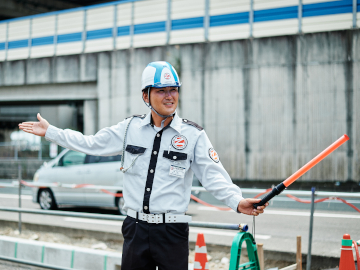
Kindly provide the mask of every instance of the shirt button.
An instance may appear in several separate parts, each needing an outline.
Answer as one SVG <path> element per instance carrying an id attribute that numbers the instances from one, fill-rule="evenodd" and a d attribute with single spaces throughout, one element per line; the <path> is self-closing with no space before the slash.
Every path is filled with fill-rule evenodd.
<path id="1" fill-rule="evenodd" d="M 160 137 L 160 134 L 158 132 L 156 136 L 159 137 Z"/>
<path id="2" fill-rule="evenodd" d="M 173 156 L 173 159 L 177 159 L 177 157 L 175 156 Z"/>
<path id="3" fill-rule="evenodd" d="M 153 173 L 155 171 L 152 169 L 151 168 L 150 173 Z"/>
<path id="4" fill-rule="evenodd" d="M 150 188 L 145 189 L 149 192 L 150 190 Z"/>
<path id="5" fill-rule="evenodd" d="M 148 208 L 148 206 L 144 206 L 144 209 L 147 210 Z"/>
<path id="6" fill-rule="evenodd" d="M 156 155 L 157 155 L 157 151 L 154 151 L 153 154 Z"/>

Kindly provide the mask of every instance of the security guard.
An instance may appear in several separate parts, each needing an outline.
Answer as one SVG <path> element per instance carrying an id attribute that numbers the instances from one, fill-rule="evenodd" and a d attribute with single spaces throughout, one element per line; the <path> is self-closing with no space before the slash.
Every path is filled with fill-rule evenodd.
<path id="1" fill-rule="evenodd" d="M 151 110 L 148 114 L 132 116 L 114 126 L 102 129 L 93 136 L 85 136 L 79 132 L 67 129 L 63 130 L 52 126 L 38 114 L 38 122 L 26 122 L 19 124 L 20 129 L 33 134 L 43 136 L 48 140 L 69 149 L 92 155 L 107 156 L 122 154 L 122 165 L 121 169 L 124 173 L 124 179 L 123 196 L 125 201 L 124 209 L 128 213 L 122 227 L 124 239 L 122 259 L 122 269 L 127 270 L 133 269 L 153 270 L 158 266 L 160 270 L 183 270 L 188 268 L 188 257 L 189 251 L 188 240 L 190 216 L 185 215 L 190 200 L 193 172 L 206 189 L 219 200 L 223 202 L 237 212 L 256 216 L 261 213 L 266 206 L 262 206 L 255 210 L 252 205 L 261 199 L 243 199 L 240 188 L 233 184 L 211 143 L 202 127 L 189 120 L 180 118 L 176 111 L 181 83 L 175 69 L 167 62 L 160 61 L 150 63 L 145 69 L 142 75 L 142 96 L 145 103 Z"/>

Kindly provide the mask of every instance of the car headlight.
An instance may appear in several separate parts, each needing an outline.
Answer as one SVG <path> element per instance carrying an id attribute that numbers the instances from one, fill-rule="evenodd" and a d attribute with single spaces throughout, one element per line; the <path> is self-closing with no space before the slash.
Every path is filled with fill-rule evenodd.
<path id="1" fill-rule="evenodd" d="M 36 172 L 34 175 L 33 182 L 37 182 L 39 179 L 39 174 Z"/>

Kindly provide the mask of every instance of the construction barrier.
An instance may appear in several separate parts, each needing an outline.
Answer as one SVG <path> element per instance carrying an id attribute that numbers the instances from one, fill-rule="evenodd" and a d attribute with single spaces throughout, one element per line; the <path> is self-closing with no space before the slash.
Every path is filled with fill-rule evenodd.
<path id="1" fill-rule="evenodd" d="M 341 198 L 337 197 L 326 197 L 328 198 L 324 198 L 316 200 L 313 202 L 318 203 L 323 202 L 327 200 L 338 200 L 353 208 L 355 210 L 360 213 L 360 209 L 358 208 L 354 205 Z M 191 199 L 205 206 L 212 207 L 218 209 L 218 210 L 227 211 L 231 210 L 231 208 L 223 207 L 218 207 L 207 203 L 198 198 L 193 195 L 191 195 Z M 310 204 L 311 202 L 311 200 L 305 200 L 301 199 L 289 194 L 286 194 L 287 197 L 301 203 L 305 203 Z M 254 198 L 257 198 L 271 191 L 272 189 L 270 188 L 256 195 Z"/>

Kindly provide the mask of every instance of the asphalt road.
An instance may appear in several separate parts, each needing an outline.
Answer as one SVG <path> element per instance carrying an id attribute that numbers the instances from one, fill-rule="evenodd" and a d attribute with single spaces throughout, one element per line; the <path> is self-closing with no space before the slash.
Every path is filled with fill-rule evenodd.
<path id="1" fill-rule="evenodd" d="M 278 198 L 266 209 L 265 213 L 255 218 L 255 238 L 258 243 L 263 243 L 266 250 L 289 252 L 296 252 L 296 236 L 300 235 L 302 239 L 302 253 L 307 254 L 310 217 L 309 205 L 292 207 L 293 202 L 286 202 L 285 198 Z M 314 220 L 312 247 L 312 255 L 339 257 L 342 235 L 348 232 L 354 240 L 360 240 L 360 213 L 347 206 L 331 202 L 316 205 Z M 108 232 L 121 232 L 121 222 L 67 217 L 22 214 L 22 220 L 26 222 L 60 226 L 75 228 L 96 230 Z M 197 203 L 191 203 L 187 214 L 191 215 L 194 221 L 219 222 L 226 223 L 247 223 L 251 232 L 253 228 L 253 217 L 235 213 L 231 210 L 226 212 L 203 206 Z M 194 228 L 190 227 L 190 240 L 195 241 L 198 232 L 204 232 L 206 243 L 226 245 L 230 246 L 235 235 L 235 231 L 212 229 Z M 0 195 L 0 206 L 5 207 L 18 207 L 18 197 L 13 189 L 2 189 Z M 93 213 L 116 214 L 116 209 L 82 208 L 63 208 L 58 211 L 80 211 Z M 40 209 L 39 205 L 32 202 L 29 189 L 24 189 L 22 197 L 22 207 L 27 208 Z M 0 219 L 18 221 L 18 213 L 0 212 Z M 210 202 L 217 203 L 209 194 L 203 192 L 202 199 Z M 334 210 L 323 210 L 332 206 Z"/>

